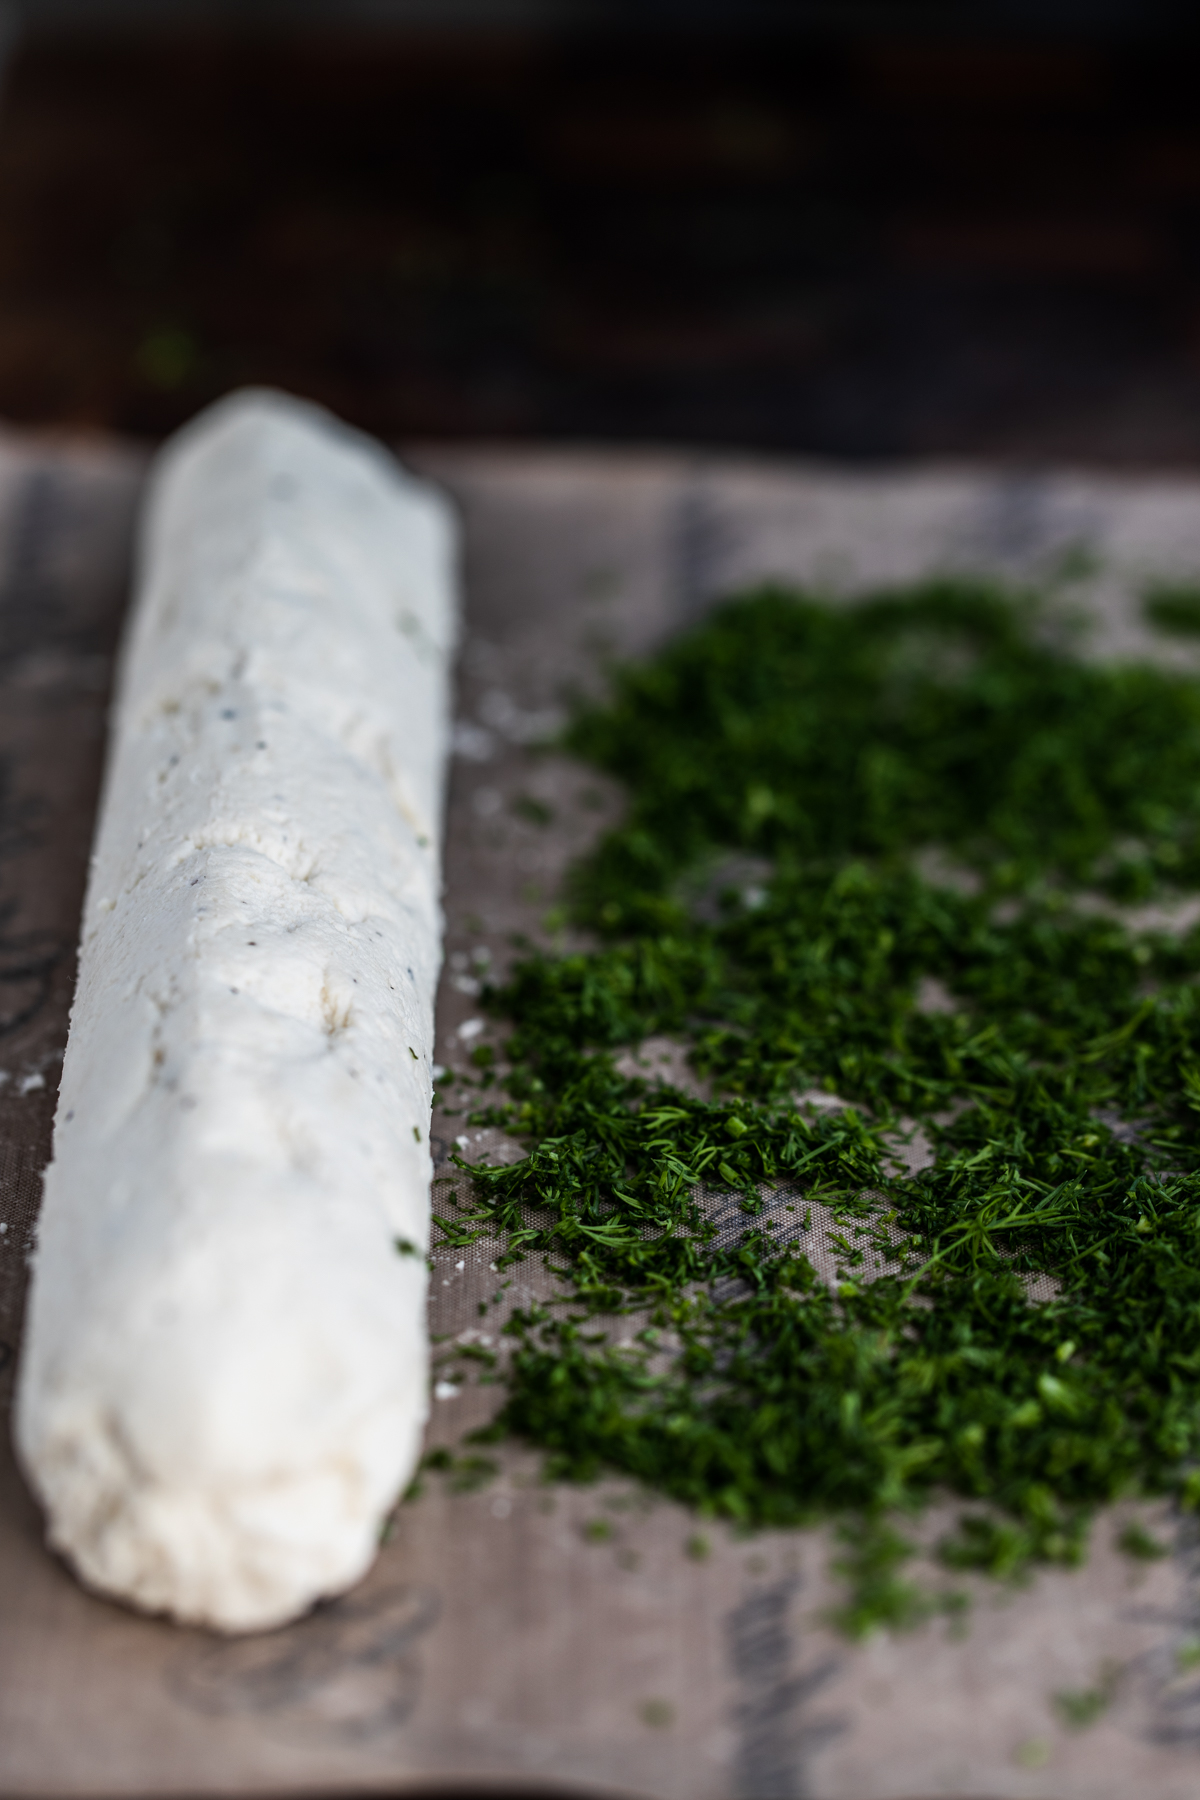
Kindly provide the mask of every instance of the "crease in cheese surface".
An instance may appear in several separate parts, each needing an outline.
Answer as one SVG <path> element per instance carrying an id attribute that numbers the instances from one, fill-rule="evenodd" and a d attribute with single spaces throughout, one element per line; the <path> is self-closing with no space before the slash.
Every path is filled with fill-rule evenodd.
<path id="1" fill-rule="evenodd" d="M 250 391 L 212 407 L 159 455 L 143 517 L 139 577 L 124 649 L 19 1377 L 15 1430 L 20 1460 L 47 1513 L 49 1540 L 95 1589 L 178 1619 L 233 1631 L 273 1627 L 355 1581 L 373 1560 L 381 1523 L 415 1466 L 427 1404 L 426 1300 L 433 1009 L 441 945 L 439 848 L 455 604 L 455 532 L 446 504 L 376 446 L 299 401 Z"/>

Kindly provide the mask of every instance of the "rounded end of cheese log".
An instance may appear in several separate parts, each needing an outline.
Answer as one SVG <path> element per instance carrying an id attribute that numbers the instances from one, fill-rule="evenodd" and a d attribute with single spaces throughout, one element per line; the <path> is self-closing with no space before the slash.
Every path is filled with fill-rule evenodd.
<path id="1" fill-rule="evenodd" d="M 423 1326 L 398 1337 L 397 1321 L 424 1321 L 424 1268 L 382 1266 L 378 1283 L 317 1250 L 306 1270 L 265 1232 L 244 1246 L 254 1261 L 241 1278 L 214 1246 L 196 1246 L 154 1279 L 99 1284 L 94 1306 L 52 1333 L 59 1354 L 36 1356 L 27 1369 L 17 1419 L 17 1447 L 48 1515 L 48 1540 L 94 1589 L 155 1613 L 229 1632 L 269 1629 L 361 1578 L 377 1551 L 381 1523 L 413 1470 L 419 1452 L 427 1382 Z M 126 1323 L 114 1331 L 105 1300 L 120 1306 Z M 389 1345 L 396 1359 L 390 1368 L 378 1359 Z"/>
<path id="2" fill-rule="evenodd" d="M 232 1631 L 270 1628 L 356 1581 L 374 1555 L 382 1522 L 413 1470 L 427 1408 L 426 1285 L 434 996 L 440 959 L 438 842 L 454 624 L 453 529 L 443 501 L 316 409 L 270 394 L 225 400 L 180 434 L 158 460 L 143 526 L 143 561 L 123 662 L 19 1374 L 15 1432 L 22 1464 L 46 1511 L 48 1539 L 95 1589 L 181 1620 Z"/>

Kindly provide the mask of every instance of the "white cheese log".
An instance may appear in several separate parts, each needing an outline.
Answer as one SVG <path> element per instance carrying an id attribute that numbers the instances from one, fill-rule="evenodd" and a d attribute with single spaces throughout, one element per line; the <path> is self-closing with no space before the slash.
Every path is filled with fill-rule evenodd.
<path id="1" fill-rule="evenodd" d="M 179 1619 L 233 1631 L 270 1627 L 357 1580 L 372 1561 L 382 1521 L 414 1468 L 427 1404 L 426 1299 L 434 994 L 440 961 L 439 846 L 454 611 L 454 530 L 445 504 L 378 448 L 306 404 L 253 391 L 216 405 L 166 447 L 152 475 L 83 927 L 80 967 L 39 1231 L 16 1409 L 18 1454 L 47 1514 L 49 1540 L 95 1589 Z"/>

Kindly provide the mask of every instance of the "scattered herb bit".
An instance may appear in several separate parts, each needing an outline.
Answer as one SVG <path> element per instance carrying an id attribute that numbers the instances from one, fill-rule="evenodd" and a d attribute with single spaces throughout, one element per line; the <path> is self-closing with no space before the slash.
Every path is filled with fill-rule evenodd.
<path id="1" fill-rule="evenodd" d="M 1103 570 L 1103 561 L 1092 546 L 1085 541 L 1078 541 L 1067 546 L 1053 561 L 1047 575 L 1048 586 L 1060 587 L 1092 578 Z"/>
<path id="2" fill-rule="evenodd" d="M 200 346 L 192 333 L 177 325 L 167 325 L 151 332 L 141 341 L 134 355 L 134 365 L 141 378 L 154 388 L 165 393 L 171 393 L 183 386 L 196 374 L 201 362 Z"/>
<path id="3" fill-rule="evenodd" d="M 668 1701 L 658 1698 L 649 1698 L 638 1707 L 638 1716 L 644 1724 L 653 1729 L 666 1729 L 674 1723 L 675 1709 Z"/>
<path id="4" fill-rule="evenodd" d="M 1147 1532 L 1141 1524 L 1135 1521 L 1126 1525 L 1117 1537 L 1117 1547 L 1125 1554 L 1136 1559 L 1146 1561 L 1158 1560 L 1169 1555 L 1169 1548 Z"/>
<path id="5" fill-rule="evenodd" d="M 1161 631 L 1179 636 L 1200 636 L 1200 587 L 1191 586 L 1160 586 L 1150 591 L 1144 599 L 1144 612 L 1149 621 Z"/>
<path id="6" fill-rule="evenodd" d="M 594 1519 L 586 1522 L 582 1528 L 582 1534 L 586 1541 L 596 1543 L 605 1542 L 613 1536 L 613 1527 L 610 1521 L 602 1519 Z"/>
<path id="7" fill-rule="evenodd" d="M 506 1404 L 494 1427 L 542 1446 L 548 1475 L 585 1479 L 616 1469 L 711 1516 L 753 1528 L 843 1517 L 848 1630 L 909 1623 L 937 1604 L 900 1576 L 909 1551 L 886 1518 L 950 1489 L 971 1506 L 940 1552 L 947 1563 L 1014 1580 L 1036 1562 L 1077 1563 L 1095 1506 L 1128 1494 L 1172 1494 L 1186 1508 L 1200 1499 L 1200 935 L 1142 934 L 1121 921 L 1119 904 L 1200 887 L 1200 681 L 1168 670 L 1081 662 L 1052 614 L 988 585 L 944 582 L 842 608 L 772 591 L 729 604 L 647 663 L 615 672 L 611 700 L 577 715 L 567 746 L 627 787 L 626 815 L 570 878 L 572 916 L 594 947 L 557 956 L 528 950 L 486 1004 L 510 1020 L 504 1100 L 474 1116 L 526 1138 L 525 1161 L 475 1170 L 470 1218 L 440 1225 L 453 1245 L 493 1232 L 508 1240 L 498 1266 L 540 1255 L 562 1276 L 562 1299 L 515 1315 Z M 712 1101 L 617 1072 L 616 1052 L 659 1032 L 682 1038 Z M 891 1147 L 919 1121 L 936 1160 L 915 1175 L 897 1169 Z M 651 1322 L 622 1347 L 597 1321 L 637 1310 Z M 842 1269 L 835 1288 L 817 1271 L 822 1216 Z M 736 1194 L 741 1222 L 716 1229 L 711 1196 Z M 797 1210 L 782 1226 L 762 1198 L 781 1186 Z"/>
<path id="8" fill-rule="evenodd" d="M 455 1220 L 446 1215 L 433 1213 L 432 1218 L 441 1230 L 442 1235 L 438 1242 L 438 1248 L 466 1248 L 487 1234 L 487 1227 L 479 1224 L 479 1215 L 470 1214 L 463 1220 Z M 459 1204 L 457 1196 L 452 1196 L 455 1204 Z"/>
<path id="9" fill-rule="evenodd" d="M 865 1519 L 841 1526 L 838 1534 L 844 1547 L 832 1566 L 847 1581 L 851 1597 L 831 1613 L 832 1620 L 848 1636 L 859 1639 L 885 1628 L 906 1629 L 923 1622 L 937 1611 L 957 1615 L 966 1606 L 965 1598 L 955 1593 L 934 1596 L 915 1583 L 903 1579 L 898 1572 L 914 1553 L 914 1546 L 886 1524 L 876 1519 Z"/>
<path id="10" fill-rule="evenodd" d="M 1179 1673 L 1184 1674 L 1191 1672 L 1200 1666 L 1200 1639 L 1192 1638 L 1177 1647 L 1175 1654 L 1176 1667 Z"/>
<path id="11" fill-rule="evenodd" d="M 519 795 L 513 800 L 511 810 L 518 817 L 529 823 L 541 827 L 545 827 L 552 823 L 554 816 L 554 808 L 533 796 Z"/>
<path id="12" fill-rule="evenodd" d="M 711 1547 L 709 1539 L 702 1534 L 694 1534 L 688 1538 L 684 1546 L 686 1554 L 693 1560 L 699 1562 L 705 1561 L 710 1557 Z"/>
<path id="13" fill-rule="evenodd" d="M 400 1256 L 420 1256 L 421 1252 L 419 1247 L 406 1237 L 396 1237 L 394 1241 L 394 1247 Z"/>
<path id="14" fill-rule="evenodd" d="M 499 1465 L 491 1458 L 480 1455 L 468 1455 L 457 1459 L 448 1476 L 448 1484 L 454 1493 L 468 1493 L 476 1491 L 491 1481 L 499 1473 Z"/>
<path id="15" fill-rule="evenodd" d="M 1098 1685 L 1087 1689 L 1062 1691 L 1054 1695 L 1053 1701 L 1055 1709 L 1063 1723 L 1073 1729 L 1083 1729 L 1095 1723 L 1111 1704 L 1120 1670 L 1114 1665 L 1105 1665 Z"/>
<path id="16" fill-rule="evenodd" d="M 1034 1770 L 1044 1767 L 1049 1760 L 1052 1748 L 1050 1740 L 1042 1735 L 1025 1740 L 1014 1753 L 1014 1760 L 1023 1768 Z"/>
<path id="17" fill-rule="evenodd" d="M 491 1481 L 499 1472 L 499 1465 L 491 1458 L 477 1453 L 457 1457 L 443 1446 L 427 1453 L 422 1460 L 421 1471 L 435 1472 L 445 1477 L 447 1486 L 452 1493 L 465 1494 L 477 1491 Z"/>

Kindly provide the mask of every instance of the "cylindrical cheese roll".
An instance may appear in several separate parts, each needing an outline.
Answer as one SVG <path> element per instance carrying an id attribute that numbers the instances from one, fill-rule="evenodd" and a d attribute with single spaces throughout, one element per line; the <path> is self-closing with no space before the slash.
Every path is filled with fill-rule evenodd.
<path id="1" fill-rule="evenodd" d="M 162 451 L 150 482 L 82 934 L 80 966 L 39 1230 L 16 1408 L 18 1454 L 47 1514 L 49 1538 L 91 1586 L 145 1608 L 229 1631 L 271 1627 L 354 1582 L 370 1564 L 384 1518 L 414 1468 L 427 1404 L 426 1289 L 433 1008 L 440 958 L 439 841 L 455 611 L 455 531 L 445 503 L 373 444 L 307 404 L 253 391 L 215 405 Z"/>

